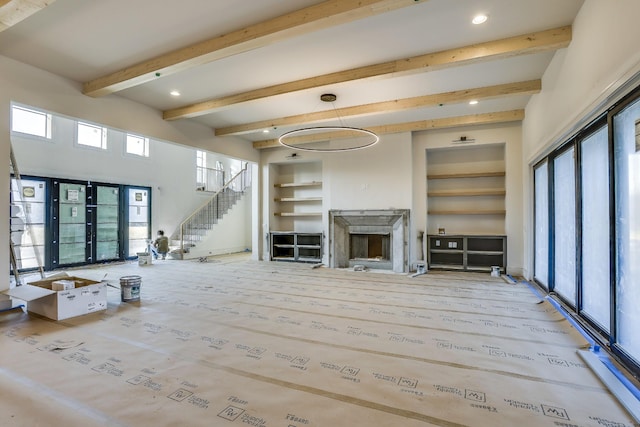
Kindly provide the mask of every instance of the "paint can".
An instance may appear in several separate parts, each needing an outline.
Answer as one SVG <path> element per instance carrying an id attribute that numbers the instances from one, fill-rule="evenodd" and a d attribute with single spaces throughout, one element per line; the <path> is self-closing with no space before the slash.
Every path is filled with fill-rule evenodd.
<path id="1" fill-rule="evenodd" d="M 137 254 L 138 258 L 138 262 L 139 266 L 147 266 L 152 264 L 152 257 L 150 253 L 146 252 L 138 252 Z"/>
<path id="2" fill-rule="evenodd" d="M 140 297 L 141 277 L 134 275 L 129 276 L 124 276 L 120 278 L 121 298 L 121 302 L 130 302 L 139 301 Z"/>
<path id="3" fill-rule="evenodd" d="M 501 272 L 500 271 L 500 267 L 498 266 L 491 266 L 491 276 L 494 277 L 500 277 Z"/>

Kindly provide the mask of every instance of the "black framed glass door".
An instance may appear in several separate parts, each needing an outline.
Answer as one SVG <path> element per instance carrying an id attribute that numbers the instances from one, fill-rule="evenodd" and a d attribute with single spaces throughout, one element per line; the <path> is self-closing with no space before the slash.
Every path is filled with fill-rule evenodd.
<path id="1" fill-rule="evenodd" d="M 92 242 L 90 238 L 90 230 L 87 224 L 87 184 L 82 182 L 53 180 L 53 243 L 52 264 L 53 268 L 65 266 L 85 264 L 91 261 L 91 252 Z"/>
<path id="2" fill-rule="evenodd" d="M 125 233 L 126 250 L 125 257 L 130 258 L 135 257 L 138 252 L 146 252 L 148 248 L 148 243 L 151 236 L 150 223 L 151 225 L 151 193 L 149 188 L 144 187 L 124 186 L 126 211 L 125 225 L 123 229 Z"/>
<path id="3" fill-rule="evenodd" d="M 91 243 L 90 247 L 93 251 L 90 256 L 92 262 L 102 262 L 120 259 L 120 253 L 119 249 L 120 245 L 120 190 L 119 186 L 112 185 L 90 184 L 90 194 L 89 192 L 90 203 L 87 208 L 88 212 Z"/>

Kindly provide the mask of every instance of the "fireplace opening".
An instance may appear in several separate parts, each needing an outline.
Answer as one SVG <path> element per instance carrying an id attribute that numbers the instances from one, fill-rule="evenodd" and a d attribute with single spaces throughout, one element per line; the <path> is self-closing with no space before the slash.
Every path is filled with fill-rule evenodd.
<path id="1" fill-rule="evenodd" d="M 391 239 L 389 233 L 350 233 L 349 238 L 350 260 L 355 261 L 363 260 L 372 261 L 390 261 L 391 257 Z"/>
<path id="2" fill-rule="evenodd" d="M 397 209 L 375 210 L 329 210 L 329 266 L 333 268 L 355 268 L 356 266 L 380 270 L 389 270 L 400 273 L 408 271 L 409 214 L 409 210 L 403 209 Z"/>

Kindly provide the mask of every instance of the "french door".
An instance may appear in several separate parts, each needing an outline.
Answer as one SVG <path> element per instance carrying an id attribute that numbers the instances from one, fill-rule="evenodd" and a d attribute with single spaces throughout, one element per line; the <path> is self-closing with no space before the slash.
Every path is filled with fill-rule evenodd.
<path id="1" fill-rule="evenodd" d="M 11 180 L 11 236 L 16 256 L 18 272 L 37 269 L 41 264 L 46 270 L 126 259 L 136 256 L 136 252 L 144 251 L 150 235 L 150 188 L 72 180 L 27 177 L 18 182 L 15 178 Z"/>

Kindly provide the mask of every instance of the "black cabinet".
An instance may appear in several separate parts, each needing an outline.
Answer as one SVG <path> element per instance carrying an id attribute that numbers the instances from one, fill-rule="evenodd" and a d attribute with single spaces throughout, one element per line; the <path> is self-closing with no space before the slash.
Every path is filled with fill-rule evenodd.
<path id="1" fill-rule="evenodd" d="M 490 271 L 493 266 L 498 266 L 502 273 L 506 272 L 506 255 L 507 251 L 506 244 L 506 236 L 498 235 L 428 235 L 428 265 L 430 269 L 441 269 L 475 271 Z"/>
<path id="2" fill-rule="evenodd" d="M 320 263 L 322 260 L 322 233 L 281 232 L 270 232 L 271 261 L 284 261 L 303 262 Z"/>

